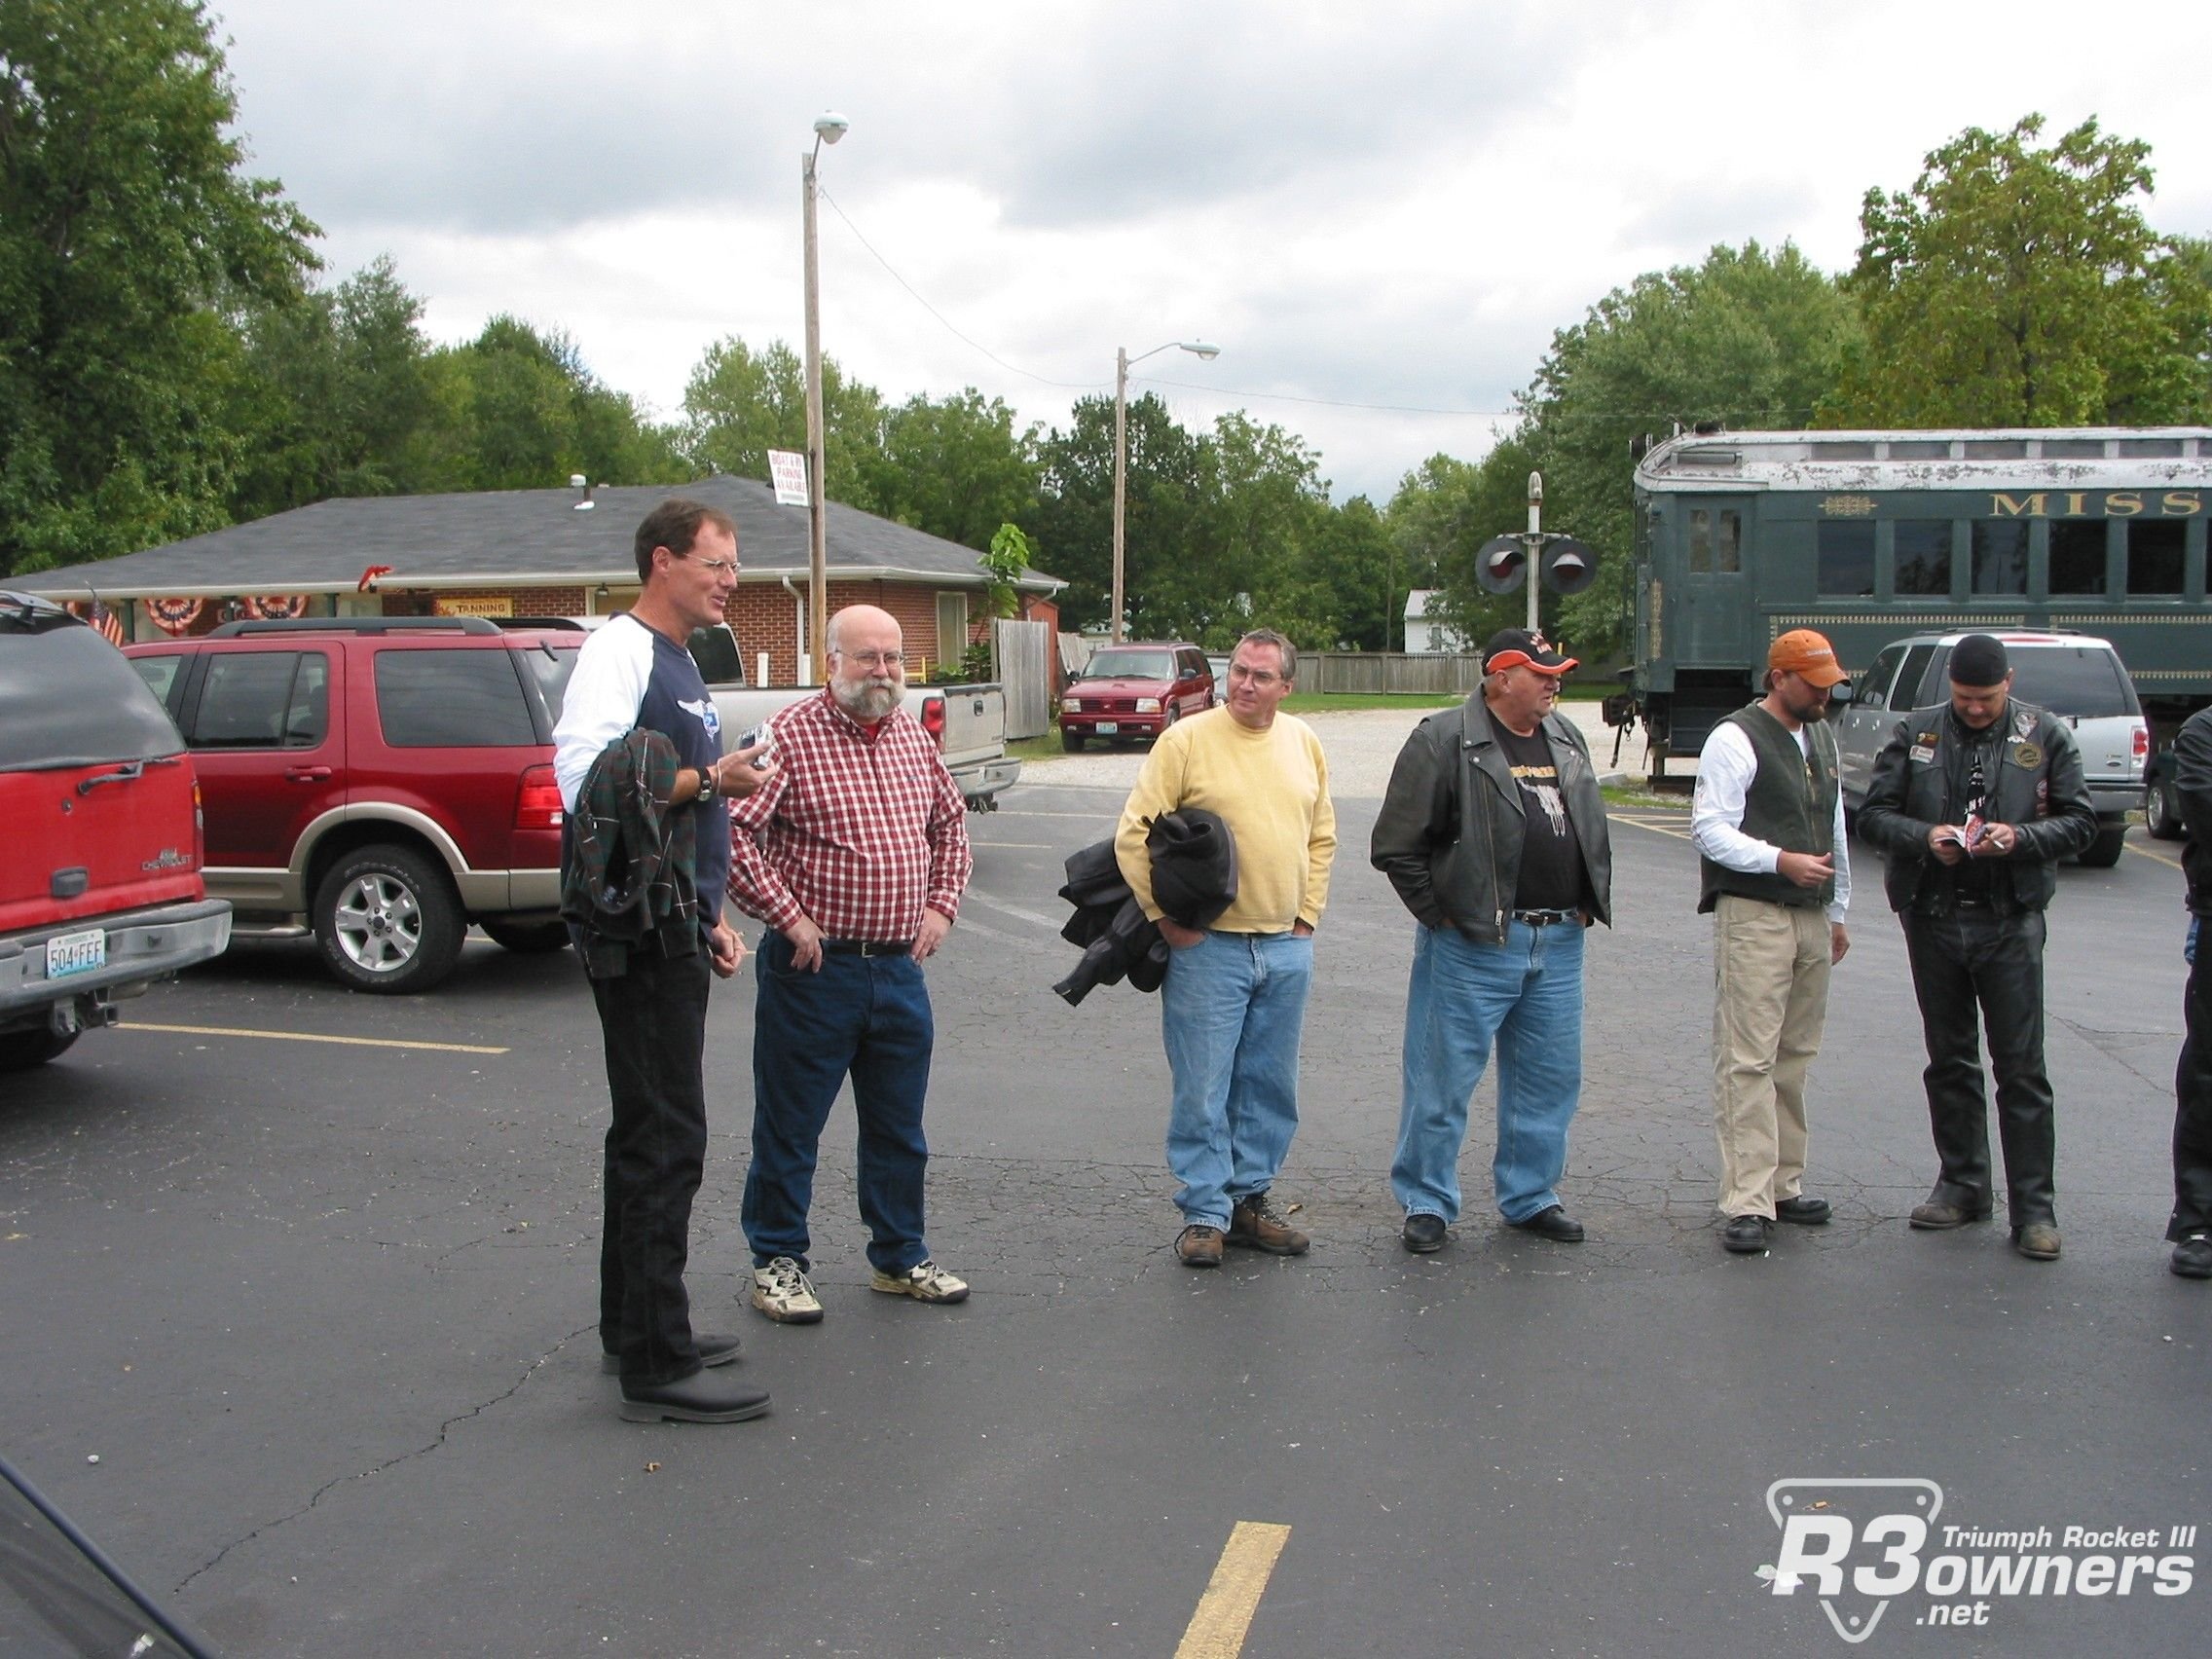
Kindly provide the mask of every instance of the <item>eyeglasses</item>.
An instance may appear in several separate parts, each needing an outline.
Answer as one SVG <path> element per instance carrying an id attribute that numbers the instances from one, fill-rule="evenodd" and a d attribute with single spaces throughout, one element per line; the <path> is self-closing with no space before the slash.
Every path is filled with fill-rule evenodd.
<path id="1" fill-rule="evenodd" d="M 736 559 L 707 559 L 687 552 L 678 556 L 700 564 L 709 571 L 717 575 L 725 574 L 735 576 L 740 569 Z"/>
<path id="2" fill-rule="evenodd" d="M 1253 670 L 1240 664 L 1233 664 L 1230 670 L 1230 677 L 1234 680 L 1243 680 L 1262 689 L 1270 687 L 1281 681 L 1284 677 L 1273 672 Z"/>
<path id="3" fill-rule="evenodd" d="M 851 651 L 835 650 L 831 653 L 860 666 L 872 669 L 903 666 L 905 659 L 903 651 Z"/>

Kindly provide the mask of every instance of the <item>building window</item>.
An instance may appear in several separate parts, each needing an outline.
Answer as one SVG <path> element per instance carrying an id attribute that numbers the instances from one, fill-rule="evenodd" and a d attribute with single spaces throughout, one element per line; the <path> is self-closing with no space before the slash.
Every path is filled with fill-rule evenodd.
<path id="1" fill-rule="evenodd" d="M 968 645 L 968 597 L 965 593 L 940 591 L 936 597 L 939 660 L 947 669 L 955 667 L 962 661 Z"/>
<path id="2" fill-rule="evenodd" d="M 2178 521 L 2132 521 L 2125 526 L 2126 547 L 2126 590 L 2131 595 L 2181 597 L 2185 590 L 2185 523 Z"/>
<path id="3" fill-rule="evenodd" d="M 2029 526 L 2020 520 L 1975 520 L 1971 526 L 1971 593 L 1976 596 L 2024 597 L 2028 590 L 2028 559 Z"/>
<path id="4" fill-rule="evenodd" d="M 1863 521 L 1823 522 L 1817 526 L 1817 591 L 1821 596 L 1851 598 L 1871 597 L 1874 591 L 1874 523 Z"/>
<path id="5" fill-rule="evenodd" d="M 1951 558 L 1952 527 L 1948 521 L 1904 520 L 1894 523 L 1895 572 L 1894 593 L 1899 596 L 1948 596 L 1951 589 Z"/>
<path id="6" fill-rule="evenodd" d="M 2060 521 L 2050 525 L 2050 564 L 2048 592 L 2053 595 L 2101 595 L 2106 592 L 2107 532 L 2103 522 Z"/>

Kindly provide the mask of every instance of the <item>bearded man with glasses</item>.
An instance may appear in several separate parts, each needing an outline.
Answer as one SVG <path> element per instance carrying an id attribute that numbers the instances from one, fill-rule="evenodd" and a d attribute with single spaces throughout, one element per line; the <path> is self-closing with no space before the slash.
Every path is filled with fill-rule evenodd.
<path id="1" fill-rule="evenodd" d="M 930 735 L 903 708 L 903 647 L 898 620 L 873 606 L 853 606 L 831 616 L 827 633 L 830 680 L 822 694 L 787 707 L 768 723 L 779 770 L 732 815 L 731 900 L 770 925 L 760 943 L 754 1057 L 756 1117 L 741 1218 L 754 1257 L 752 1306 L 778 1323 L 819 1323 L 825 1311 L 811 1282 L 809 1214 L 820 1137 L 846 1077 L 852 1080 L 859 1129 L 859 1208 L 869 1233 L 870 1289 L 938 1305 L 965 1301 L 969 1285 L 936 1265 L 924 1240 L 924 1181 L 928 1154 L 922 1120 L 935 1033 L 923 967 L 951 930 L 972 866 L 964 800 Z"/>

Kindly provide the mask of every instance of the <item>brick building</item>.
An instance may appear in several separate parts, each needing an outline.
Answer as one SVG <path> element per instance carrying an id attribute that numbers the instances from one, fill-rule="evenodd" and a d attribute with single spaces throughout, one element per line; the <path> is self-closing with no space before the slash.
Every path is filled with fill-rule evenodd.
<path id="1" fill-rule="evenodd" d="M 632 535 L 647 510 L 669 496 L 685 496 L 728 512 L 737 524 L 742 573 L 727 614 L 754 678 L 763 652 L 769 660 L 768 684 L 793 684 L 804 640 L 809 570 L 806 510 L 778 504 L 765 483 L 719 474 L 680 486 L 550 490 L 334 499 L 115 559 L 26 574 L 9 584 L 55 601 L 106 605 L 121 617 L 128 641 L 204 632 L 235 614 L 446 614 L 585 616 L 624 610 L 639 592 Z M 832 502 L 826 517 L 830 610 L 865 601 L 900 618 L 910 657 L 933 669 L 985 636 L 987 577 L 974 549 Z M 1018 581 L 1022 614 L 1057 625 L 1052 597 L 1065 583 L 1032 570 Z"/>

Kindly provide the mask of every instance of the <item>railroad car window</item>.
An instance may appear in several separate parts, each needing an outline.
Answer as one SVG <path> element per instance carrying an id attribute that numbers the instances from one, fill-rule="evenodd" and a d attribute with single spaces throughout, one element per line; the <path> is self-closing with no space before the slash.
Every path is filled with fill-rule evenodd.
<path id="1" fill-rule="evenodd" d="M 1933 644 L 1910 647 L 1903 667 L 1891 692 L 1889 707 L 1894 712 L 1908 712 L 1919 705 L 1920 687 L 1936 648 Z"/>
<path id="2" fill-rule="evenodd" d="M 1735 510 L 1694 508 L 1689 511 L 1689 571 L 1694 573 L 1736 573 L 1740 571 L 1741 515 Z"/>
<path id="3" fill-rule="evenodd" d="M 2107 531 L 2103 522 L 2054 522 L 2050 527 L 2050 546 L 2049 592 L 2053 595 L 2102 595 L 2106 590 L 2106 558 Z"/>
<path id="4" fill-rule="evenodd" d="M 1889 446 L 1889 458 L 1893 460 L 1949 460 L 1950 448 L 1948 441 L 1932 440 L 1892 441 Z"/>
<path id="5" fill-rule="evenodd" d="M 1817 528 L 1817 590 L 1820 595 L 1833 597 L 1871 597 L 1874 591 L 1874 523 L 1869 520 L 1821 522 Z"/>
<path id="6" fill-rule="evenodd" d="M 2135 521 L 2125 524 L 2126 549 L 2126 589 L 2130 595 L 2178 596 L 2185 591 L 2185 524 L 2179 521 Z"/>
<path id="7" fill-rule="evenodd" d="M 248 749 L 284 747 L 293 702 L 293 682 L 302 653 L 291 651 L 223 651 L 210 658 L 191 738 L 194 749 Z"/>
<path id="8" fill-rule="evenodd" d="M 1964 460 L 2002 460 L 2026 459 L 2027 447 L 2024 440 L 2006 439 L 2002 440 L 1969 440 L 1964 443 Z"/>
<path id="9" fill-rule="evenodd" d="M 1816 441 L 1809 446 L 1811 458 L 1818 461 L 1869 461 L 1875 459 L 1875 447 L 1870 441 Z"/>
<path id="10" fill-rule="evenodd" d="M 1902 520 L 1894 524 L 1895 569 L 1894 592 L 1899 595 L 1948 595 L 1951 587 L 1951 555 L 1952 528 L 1949 521 Z"/>
<path id="11" fill-rule="evenodd" d="M 2106 447 L 2103 439 L 2046 439 L 2041 441 L 2041 456 L 2045 459 L 2102 459 L 2105 455 Z"/>
<path id="12" fill-rule="evenodd" d="M 2117 456 L 2133 459 L 2161 459 L 2182 458 L 2185 453 L 2184 440 L 2168 438 L 2138 438 L 2118 440 Z"/>
<path id="13" fill-rule="evenodd" d="M 2084 719 L 2125 716 L 2139 712 L 2139 706 L 2114 653 L 2102 647 L 2041 647 L 2015 650 L 2009 655 L 2014 677 L 2011 691 L 2023 700 L 2070 717 Z"/>
<path id="14" fill-rule="evenodd" d="M 1979 596 L 2024 596 L 2028 589 L 2028 524 L 2018 520 L 1975 520 L 1971 526 L 1971 593 Z"/>
<path id="15" fill-rule="evenodd" d="M 443 650 L 395 649 L 378 652 L 374 663 L 381 728 L 389 747 L 519 747 L 538 742 L 513 660 L 505 649 Z"/>

